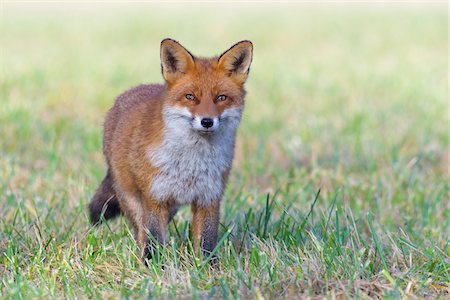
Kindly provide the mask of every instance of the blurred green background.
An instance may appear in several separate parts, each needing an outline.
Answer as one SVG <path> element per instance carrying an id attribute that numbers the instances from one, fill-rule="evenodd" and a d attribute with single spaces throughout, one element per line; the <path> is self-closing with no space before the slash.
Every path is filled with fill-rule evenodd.
<path id="1" fill-rule="evenodd" d="M 132 295 L 143 295 L 135 285 L 126 282 L 117 286 L 98 270 L 83 279 L 77 278 L 69 289 L 64 288 L 64 274 L 47 275 L 43 270 L 57 269 L 67 261 L 90 255 L 88 233 L 101 240 L 102 229 L 90 232 L 85 207 L 105 172 L 101 143 L 103 117 L 119 93 L 141 83 L 162 82 L 159 58 L 159 42 L 166 37 L 176 39 L 195 55 L 208 56 L 220 54 L 237 41 L 248 39 L 254 43 L 254 57 L 247 88 L 246 108 L 238 136 L 235 162 L 224 203 L 223 232 L 231 223 L 242 224 L 233 230 L 234 239 L 243 238 L 243 227 L 258 227 L 242 214 L 246 211 L 267 212 L 266 195 L 277 195 L 276 206 L 267 220 L 274 230 L 280 226 L 277 222 L 285 209 L 294 209 L 299 216 L 307 215 L 318 189 L 321 193 L 316 206 L 317 217 L 311 228 L 327 218 L 330 207 L 361 220 L 359 229 L 367 248 L 377 251 L 366 218 L 368 213 L 374 215 L 380 243 L 388 248 L 400 241 L 400 232 L 413 236 L 411 243 L 422 252 L 428 267 L 439 252 L 436 270 L 425 276 L 419 264 L 411 267 L 406 275 L 393 275 L 398 285 L 384 278 L 390 288 L 405 291 L 411 275 L 422 294 L 435 293 L 428 278 L 441 283 L 448 279 L 449 193 L 448 14 L 445 4 L 302 4 L 196 3 L 160 4 L 126 3 L 37 4 L 3 3 L 1 21 L 0 178 L 1 238 L 2 264 L 2 295 L 76 295 L 82 291 L 88 295 L 103 297 L 116 287 L 128 288 Z M 103 248 L 113 246 L 117 260 L 97 260 L 94 265 L 109 268 L 125 263 L 133 243 L 131 238 L 126 239 L 124 249 L 117 250 L 114 245 L 127 236 L 125 220 L 111 224 L 115 234 Z M 225 289 L 233 290 L 239 268 L 224 258 Z M 255 239 L 282 251 L 290 236 L 268 241 L 255 232 L 248 237 L 250 245 Z M 164 275 L 141 269 L 127 275 L 137 282 Z M 281 263 L 280 273 L 297 274 L 293 263 L 280 256 L 268 264 Z M 30 260 L 44 249 L 46 241 L 55 248 L 31 270 Z M 252 293 L 270 293 L 269 285 L 275 280 L 271 277 L 249 288 Z M 109 282 L 100 292 L 88 292 L 80 281 Z M 341 280 L 354 287 L 353 277 L 335 271 L 327 277 L 329 281 Z M 339 288 L 316 291 L 308 282 L 301 290 L 308 295 L 324 295 Z M 165 278 L 157 291 L 166 294 L 175 283 Z M 380 269 L 374 268 L 373 273 L 363 273 L 366 281 L 379 280 Z M 306 244 L 296 243 L 306 250 L 310 237 L 301 226 L 299 233 Z M 195 292 L 211 288 L 201 276 Z M 328 267 L 323 257 L 304 262 Z M 190 218 L 187 208 L 178 217 L 181 223 Z M 236 259 L 246 260 L 252 252 L 243 251 Z M 180 289 L 189 295 L 193 288 L 180 283 Z M 286 253 L 298 256 L 298 250 L 288 247 Z M 279 279 L 280 291 L 289 284 Z M 288 292 L 276 292 L 270 295 L 286 296 Z M 341 269 L 356 267 L 350 262 Z M 79 261 L 81 269 L 90 267 Z M 259 266 L 260 273 L 266 274 L 264 267 Z M 339 219 L 333 221 L 339 231 Z M 320 281 L 326 277 L 314 274 Z"/>

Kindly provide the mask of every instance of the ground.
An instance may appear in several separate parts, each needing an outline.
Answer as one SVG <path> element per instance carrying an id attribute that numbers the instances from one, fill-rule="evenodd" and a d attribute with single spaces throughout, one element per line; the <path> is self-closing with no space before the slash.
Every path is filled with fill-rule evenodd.
<path id="1" fill-rule="evenodd" d="M 197 298 L 400 297 L 449 297 L 450 253 L 449 242 L 450 212 L 448 66 L 448 13 L 445 5 L 316 5 L 182 4 L 175 5 L 111 4 L 53 4 L 39 5 L 3 3 L 1 19 L 0 192 L 0 293 L 3 298 L 43 298 L 192 297 Z M 239 40 L 248 39 L 254 41 L 254 58 L 248 82 L 246 108 L 238 135 L 234 166 L 223 202 L 219 244 L 220 270 L 209 269 L 209 262 L 192 254 L 189 235 L 190 209 L 182 209 L 170 226 L 169 243 L 161 252 L 161 260 L 147 267 L 140 261 L 128 222 L 122 217 L 97 228 L 90 227 L 86 206 L 106 171 L 101 146 L 103 116 L 119 93 L 141 83 L 160 82 L 159 43 L 165 37 L 177 39 L 196 55 L 218 55 Z"/>

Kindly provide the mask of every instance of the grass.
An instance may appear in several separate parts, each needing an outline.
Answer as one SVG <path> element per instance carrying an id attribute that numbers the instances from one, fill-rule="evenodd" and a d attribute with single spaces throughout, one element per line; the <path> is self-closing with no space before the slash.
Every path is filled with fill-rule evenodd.
<path id="1" fill-rule="evenodd" d="M 268 6 L 191 4 L 187 6 L 121 4 L 71 5 L 48 4 L 43 6 L 5 3 L 2 8 L 1 45 L 0 152 L 0 293 L 3 298 L 137 298 L 146 297 L 241 298 L 356 297 L 360 298 L 449 297 L 450 285 L 450 222 L 448 68 L 448 14 L 444 6 L 398 5 L 388 7 L 359 5 L 328 6 L 300 5 Z M 129 224 L 122 217 L 96 229 L 89 226 L 86 206 L 106 170 L 100 148 L 103 116 L 119 93 L 142 82 L 162 82 L 159 64 L 159 41 L 166 37 L 176 38 L 195 54 L 218 54 L 240 39 L 251 39 L 255 45 L 255 56 L 247 86 L 248 94 L 245 114 L 239 131 L 234 167 L 223 202 L 219 244 L 220 270 L 211 270 L 205 260 L 193 254 L 189 236 L 190 210 L 183 208 L 170 226 L 170 242 L 161 252 L 161 260 L 147 268 L 140 262 Z"/>

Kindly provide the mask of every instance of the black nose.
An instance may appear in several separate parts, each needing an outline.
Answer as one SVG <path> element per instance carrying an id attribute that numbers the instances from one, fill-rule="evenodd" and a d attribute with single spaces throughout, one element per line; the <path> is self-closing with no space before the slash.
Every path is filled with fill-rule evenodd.
<path id="1" fill-rule="evenodd" d="M 214 123 L 213 119 L 209 118 L 203 118 L 201 121 L 201 125 L 206 128 L 208 128 L 212 127 Z"/>

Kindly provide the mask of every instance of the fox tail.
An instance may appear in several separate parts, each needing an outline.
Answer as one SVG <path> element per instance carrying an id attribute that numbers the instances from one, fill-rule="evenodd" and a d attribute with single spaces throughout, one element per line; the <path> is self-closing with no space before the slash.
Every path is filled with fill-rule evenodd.
<path id="1" fill-rule="evenodd" d="M 89 205 L 90 220 L 92 225 L 96 225 L 100 223 L 103 219 L 106 220 L 113 218 L 117 216 L 121 213 L 120 206 L 113 186 L 114 182 L 110 169 L 107 174 L 98 188 Z"/>

